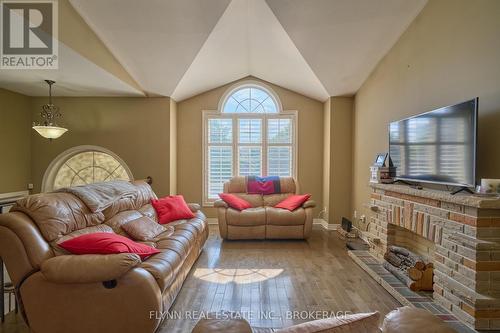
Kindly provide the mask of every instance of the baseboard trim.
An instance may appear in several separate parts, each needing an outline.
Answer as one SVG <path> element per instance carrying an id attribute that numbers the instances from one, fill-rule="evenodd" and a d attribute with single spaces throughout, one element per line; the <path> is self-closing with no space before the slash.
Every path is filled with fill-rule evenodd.
<path id="1" fill-rule="evenodd" d="M 338 224 L 330 224 L 326 221 L 318 218 L 319 219 L 313 219 L 313 227 L 319 227 L 325 230 L 329 230 L 329 231 L 333 230 L 337 230 L 339 226 Z M 216 218 L 207 218 L 207 223 L 210 225 L 218 225 L 218 219 Z"/>
<path id="2" fill-rule="evenodd" d="M 333 230 L 337 230 L 339 226 L 339 224 L 330 224 L 326 221 L 324 219 L 316 218 L 314 219 L 313 220 L 313 227 L 315 226 L 323 228 L 325 230 L 331 231 Z"/>

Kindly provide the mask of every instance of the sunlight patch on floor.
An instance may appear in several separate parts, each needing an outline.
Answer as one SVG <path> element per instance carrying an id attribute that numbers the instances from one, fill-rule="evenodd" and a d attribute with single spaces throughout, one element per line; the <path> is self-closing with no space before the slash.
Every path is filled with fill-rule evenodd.
<path id="1" fill-rule="evenodd" d="M 242 284 L 261 282 L 278 276 L 283 272 L 283 269 L 277 269 L 255 268 L 256 269 L 241 268 L 233 269 L 229 268 L 225 269 L 221 268 L 197 268 L 194 272 L 194 277 L 208 282 L 217 283 L 228 283 L 232 282 Z"/>

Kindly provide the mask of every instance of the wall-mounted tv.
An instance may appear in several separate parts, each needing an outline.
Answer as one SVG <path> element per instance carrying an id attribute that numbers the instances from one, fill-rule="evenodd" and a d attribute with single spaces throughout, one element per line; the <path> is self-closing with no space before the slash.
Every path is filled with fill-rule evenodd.
<path id="1" fill-rule="evenodd" d="M 412 117 L 391 123 L 389 127 L 389 154 L 396 168 L 397 179 L 412 181 L 433 183 L 465 187 L 475 187 L 476 169 L 478 98 L 471 100 L 458 104 L 441 108 Z"/>

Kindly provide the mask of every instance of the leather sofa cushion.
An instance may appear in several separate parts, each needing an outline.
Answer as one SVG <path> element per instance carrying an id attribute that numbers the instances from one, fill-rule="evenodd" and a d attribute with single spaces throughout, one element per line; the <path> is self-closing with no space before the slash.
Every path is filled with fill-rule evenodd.
<path id="1" fill-rule="evenodd" d="M 252 207 L 262 207 L 263 205 L 263 199 L 262 195 L 258 194 L 235 193 L 234 193 L 234 195 L 235 195 L 251 204 Z"/>
<path id="2" fill-rule="evenodd" d="M 128 211 L 123 211 L 117 214 L 109 219 L 105 221 L 105 224 L 111 227 L 115 233 L 123 236 L 130 237 L 122 228 L 123 225 L 137 219 L 138 219 L 144 216 L 138 211 L 136 210 L 126 210 Z"/>
<path id="3" fill-rule="evenodd" d="M 227 209 L 226 213 L 228 225 L 243 226 L 249 226 L 266 225 L 266 215 L 265 208 L 261 207 L 256 208 L 251 208 L 240 211 L 230 208 Z"/>
<path id="4" fill-rule="evenodd" d="M 378 332 L 379 313 L 377 311 L 373 313 L 368 313 L 352 314 L 343 316 L 321 319 L 308 322 L 277 330 L 276 333 L 353 333 L 371 333 Z M 397 332 L 403 332 L 407 333 L 408 332 L 403 330 Z"/>
<path id="5" fill-rule="evenodd" d="M 197 245 L 201 247 L 201 243 L 195 243 L 201 241 L 205 232 L 206 224 L 203 219 L 202 212 L 198 212 L 195 218 L 188 220 L 182 220 L 173 225 L 170 224 L 167 226 L 173 229 L 165 231 L 168 235 L 160 235 L 157 237 L 156 248 L 162 252 L 149 258 L 142 263 L 141 267 L 148 271 L 154 277 L 162 291 L 166 289 L 172 283 L 189 254 L 193 246 Z"/>
<path id="6" fill-rule="evenodd" d="M 266 220 L 268 225 L 278 225 L 282 226 L 287 225 L 303 225 L 305 222 L 306 216 L 304 208 L 299 208 L 293 211 L 289 211 L 284 209 L 271 207 L 266 207 Z"/>
<path id="7" fill-rule="evenodd" d="M 242 176 L 237 176 L 232 178 L 224 184 L 224 193 L 247 193 L 246 181 L 246 177 Z M 297 191 L 296 180 L 292 177 L 280 177 L 280 183 L 281 193 L 296 193 Z"/>
<path id="8" fill-rule="evenodd" d="M 121 254 L 99 255 L 67 255 L 55 257 L 45 261 L 41 266 L 41 271 L 47 280 L 57 283 L 90 283 L 107 281 L 117 279 L 134 267 L 140 264 L 141 260 L 138 255 L 129 253 L 123 253 Z"/>
<path id="9" fill-rule="evenodd" d="M 138 210 L 141 214 L 150 218 L 156 222 L 158 222 L 158 220 L 156 212 L 151 204 L 147 204 L 138 209 Z"/>
<path id="10" fill-rule="evenodd" d="M 135 240 L 142 241 L 152 241 L 156 237 L 166 231 L 166 230 L 163 226 L 152 220 L 149 217 L 143 216 L 122 225 L 122 229 L 131 237 Z"/>
<path id="11" fill-rule="evenodd" d="M 30 216 L 37 226 L 47 242 L 51 242 L 74 231 L 101 224 L 105 218 L 102 212 L 92 213 L 87 206 L 74 195 L 67 193 L 43 193 L 29 196 L 18 201 L 11 211 L 20 211 Z"/>
<path id="12" fill-rule="evenodd" d="M 280 202 L 289 197 L 293 193 L 282 193 L 280 194 L 275 194 L 267 195 L 263 195 L 263 201 L 265 206 L 269 206 L 273 207 Z"/>
<path id="13" fill-rule="evenodd" d="M 381 329 L 383 333 L 397 333 L 401 332 L 410 333 L 420 333 L 423 331 L 430 332 L 451 333 L 456 331 L 447 325 L 443 321 L 426 310 L 405 306 L 392 311 L 386 315 Z"/>

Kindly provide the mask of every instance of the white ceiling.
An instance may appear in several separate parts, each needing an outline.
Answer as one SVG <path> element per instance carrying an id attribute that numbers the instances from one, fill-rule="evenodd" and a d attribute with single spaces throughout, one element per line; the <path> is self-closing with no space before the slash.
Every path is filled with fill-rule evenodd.
<path id="1" fill-rule="evenodd" d="M 355 93 L 378 63 L 424 6 L 427 0 L 187 0 L 69 0 L 81 17 L 111 51 L 115 57 L 148 95 L 171 96 L 178 101 L 244 77 L 251 75 L 322 101 L 328 97 Z M 47 78 L 57 80 L 56 95 L 77 96 L 140 96 L 142 93 L 60 43 L 60 71 L 0 70 L 0 86 L 29 95 L 46 95 L 46 88 L 42 81 Z"/>
<path id="2" fill-rule="evenodd" d="M 53 96 L 144 96 L 143 92 L 136 89 L 125 83 L 95 64 L 74 51 L 60 42 L 59 45 L 59 69 L 55 70 L 42 69 L 38 70 L 28 69 L 24 70 L 0 69 L 0 87 L 8 89 L 29 96 L 44 96 L 48 95 L 48 87 L 44 80 L 48 79 L 56 81 L 53 90 Z"/>
<path id="3" fill-rule="evenodd" d="M 266 0 L 274 13 L 328 92 L 330 96 L 353 94 L 357 91 L 381 59 L 390 49 L 426 4 L 428 0 L 316 0 L 312 1 L 296 0 Z"/>
<path id="4" fill-rule="evenodd" d="M 171 96 L 179 81 L 186 71 L 228 5 L 231 0 L 150 0 L 146 1 L 128 0 L 69 0 L 76 10 L 106 45 L 131 76 L 139 83 L 145 92 L 151 95 Z"/>
<path id="5" fill-rule="evenodd" d="M 324 100 L 329 96 L 320 82 L 264 0 L 233 0 L 230 4 L 179 83 L 171 96 L 176 100 L 182 100 L 207 90 L 215 88 L 243 77 L 251 75 L 320 100 Z"/>

